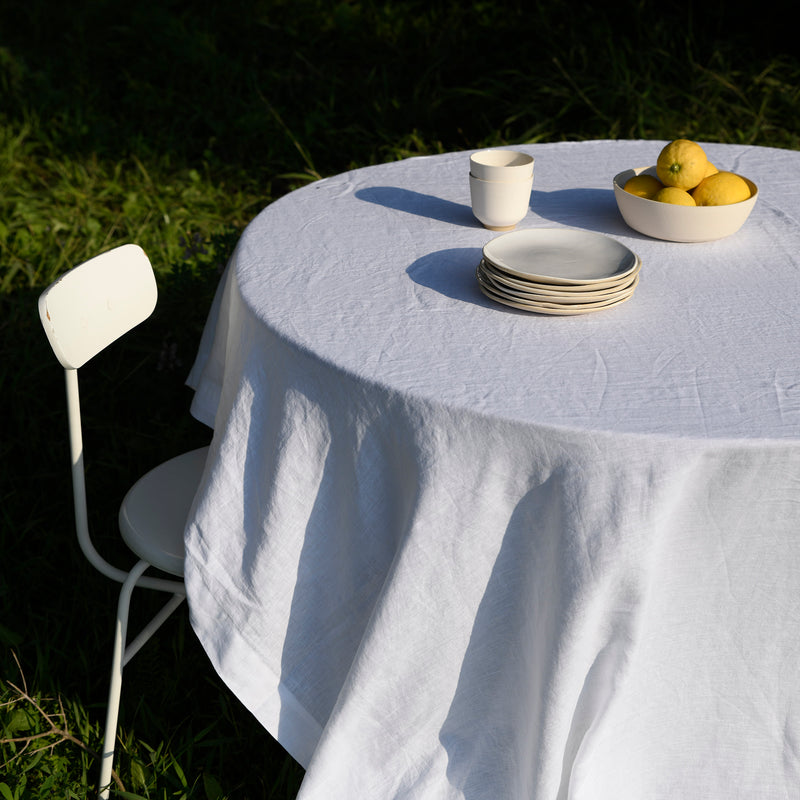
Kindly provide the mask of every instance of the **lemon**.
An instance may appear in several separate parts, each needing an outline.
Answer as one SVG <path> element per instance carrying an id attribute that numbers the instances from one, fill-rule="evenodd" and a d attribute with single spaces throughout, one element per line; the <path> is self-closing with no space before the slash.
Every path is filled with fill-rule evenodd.
<path id="1" fill-rule="evenodd" d="M 687 206 L 695 206 L 696 203 L 692 196 L 686 191 L 673 186 L 666 186 L 657 192 L 652 198 L 653 200 L 671 204 Z"/>
<path id="2" fill-rule="evenodd" d="M 746 200 L 750 197 L 750 188 L 743 178 L 731 172 L 722 171 L 705 178 L 691 193 L 697 206 L 715 206 L 736 203 Z"/>
<path id="3" fill-rule="evenodd" d="M 657 175 L 665 186 L 671 186 L 686 190 L 693 189 L 704 178 L 708 162 L 707 157 L 702 147 L 695 142 L 685 139 L 676 139 L 665 146 L 658 157 L 656 165 Z"/>
<path id="4" fill-rule="evenodd" d="M 633 177 L 628 180 L 623 187 L 625 191 L 640 197 L 651 199 L 656 192 L 663 188 L 663 184 L 654 176 L 647 174 L 641 174 Z"/>
<path id="5" fill-rule="evenodd" d="M 713 162 L 708 161 L 705 173 L 703 177 L 708 177 L 719 172 L 718 168 L 712 163 Z"/>

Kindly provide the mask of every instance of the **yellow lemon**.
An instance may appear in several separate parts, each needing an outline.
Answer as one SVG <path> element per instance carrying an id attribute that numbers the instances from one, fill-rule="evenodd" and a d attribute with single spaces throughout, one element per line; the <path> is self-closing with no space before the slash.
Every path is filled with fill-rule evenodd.
<path id="1" fill-rule="evenodd" d="M 703 177 L 708 177 L 719 172 L 718 168 L 712 163 L 713 162 L 708 161 L 705 173 Z"/>
<path id="2" fill-rule="evenodd" d="M 665 186 L 671 186 L 686 190 L 692 189 L 699 184 L 705 175 L 708 162 L 706 155 L 702 147 L 695 142 L 685 139 L 676 139 L 665 146 L 658 157 L 656 165 L 657 175 Z"/>
<path id="3" fill-rule="evenodd" d="M 687 191 L 671 186 L 666 186 L 657 192 L 652 199 L 656 201 L 677 205 L 690 206 L 695 206 L 696 203 L 692 196 Z"/>
<path id="4" fill-rule="evenodd" d="M 731 172 L 722 171 L 705 178 L 691 193 L 697 206 L 715 206 L 736 203 L 749 199 L 750 195 L 750 188 L 743 178 Z"/>
<path id="5" fill-rule="evenodd" d="M 663 188 L 663 184 L 654 176 L 647 174 L 641 174 L 633 177 L 628 180 L 623 187 L 625 191 L 640 197 L 651 199 L 656 192 Z"/>

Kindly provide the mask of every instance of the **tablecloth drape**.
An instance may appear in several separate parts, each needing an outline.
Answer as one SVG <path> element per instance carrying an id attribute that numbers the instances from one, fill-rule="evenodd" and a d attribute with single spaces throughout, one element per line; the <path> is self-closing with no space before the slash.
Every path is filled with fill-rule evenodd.
<path id="1" fill-rule="evenodd" d="M 619 141 L 524 146 L 536 159 L 531 211 L 519 227 L 575 227 L 612 235 L 642 256 L 642 279 L 631 301 L 611 310 L 579 317 L 541 317 L 495 305 L 479 293 L 473 276 L 481 248 L 493 235 L 471 218 L 465 152 L 380 165 L 318 181 L 271 204 L 248 226 L 225 273 L 191 376 L 195 415 L 215 429 L 209 463 L 187 527 L 186 581 L 193 626 L 216 668 L 241 700 L 307 769 L 300 799 L 344 798 L 546 798 L 799 797 L 800 788 L 800 327 L 796 316 L 800 274 L 800 153 L 763 148 L 706 144 L 711 161 L 757 182 L 760 200 L 739 234 L 714 243 L 678 244 L 647 239 L 626 227 L 616 210 L 610 179 L 623 168 L 652 165 L 663 143 Z"/>

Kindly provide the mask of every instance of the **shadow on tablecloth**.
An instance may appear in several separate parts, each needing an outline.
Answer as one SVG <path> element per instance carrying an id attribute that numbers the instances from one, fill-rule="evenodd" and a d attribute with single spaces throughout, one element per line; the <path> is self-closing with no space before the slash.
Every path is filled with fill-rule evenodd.
<path id="1" fill-rule="evenodd" d="M 397 187 L 385 186 L 376 186 L 362 189 L 355 192 L 355 196 L 362 200 L 409 213 L 453 224 L 469 227 L 482 227 L 472 214 L 471 207 L 431 195 Z"/>
<path id="2" fill-rule="evenodd" d="M 611 189 L 574 188 L 550 191 L 533 190 L 530 209 L 538 217 L 561 225 L 593 231 L 613 236 L 626 236 L 636 238 L 647 238 L 629 228 L 622 218 Z M 358 190 L 355 194 L 359 199 L 412 214 L 465 227 L 476 228 L 482 227 L 473 215 L 470 206 L 430 195 L 398 187 L 376 186 Z"/>
<path id="3" fill-rule="evenodd" d="M 476 276 L 476 269 L 481 258 L 481 247 L 466 247 L 440 250 L 425 255 L 413 262 L 406 271 L 411 280 L 419 285 L 435 291 L 449 298 L 487 308 L 499 307 L 480 292 Z M 502 309 L 513 314 L 526 315 L 530 313 L 506 306 Z"/>
<path id="4" fill-rule="evenodd" d="M 531 206 L 532 211 L 541 218 L 569 227 L 578 228 L 612 236 L 621 236 L 648 239 L 627 226 L 620 213 L 612 189 L 599 189 L 575 188 L 550 191 L 533 191 Z"/>

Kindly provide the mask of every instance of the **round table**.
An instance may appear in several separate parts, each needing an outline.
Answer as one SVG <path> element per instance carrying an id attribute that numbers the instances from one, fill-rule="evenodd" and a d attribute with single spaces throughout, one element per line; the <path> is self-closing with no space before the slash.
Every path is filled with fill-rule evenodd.
<path id="1" fill-rule="evenodd" d="M 612 236 L 642 258 L 641 279 L 630 301 L 604 311 L 566 318 L 533 314 L 497 304 L 480 294 L 474 273 L 484 245 L 498 234 L 480 227 L 469 209 L 469 153 L 455 153 L 363 168 L 311 184 L 267 206 L 242 235 L 218 292 L 189 382 L 196 392 L 192 412 L 215 429 L 209 464 L 187 526 L 186 582 L 193 626 L 217 670 L 254 714 L 307 770 L 300 799 L 355 798 L 563 798 L 789 796 L 800 786 L 800 635 L 800 329 L 796 312 L 800 279 L 799 152 L 703 142 L 711 161 L 758 183 L 761 195 L 751 216 L 735 236 L 709 243 L 680 244 L 650 239 L 626 227 L 616 207 L 610 179 L 621 170 L 653 164 L 664 142 L 598 141 L 523 146 L 536 158 L 531 208 L 518 228 L 575 228 Z"/>

